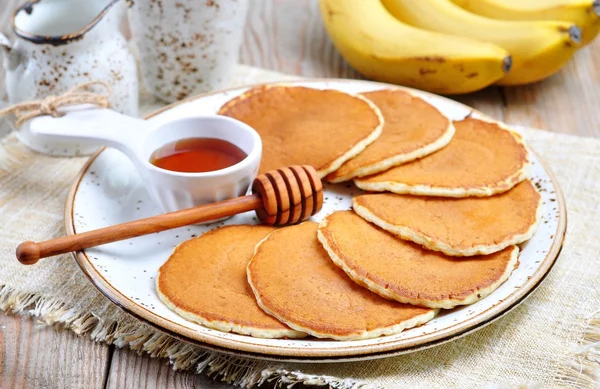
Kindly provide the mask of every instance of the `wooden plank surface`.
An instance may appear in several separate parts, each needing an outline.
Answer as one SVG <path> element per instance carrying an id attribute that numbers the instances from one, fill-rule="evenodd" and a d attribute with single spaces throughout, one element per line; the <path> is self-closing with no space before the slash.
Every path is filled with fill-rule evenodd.
<path id="1" fill-rule="evenodd" d="M 0 389 L 39 389 L 58 388 L 91 389 L 102 388 L 105 380 L 108 369 L 109 347 L 104 344 L 93 342 L 84 337 L 78 337 L 72 332 L 42 325 L 29 318 L 16 316 L 9 316 L 4 313 L 0 313 Z"/>
<path id="2" fill-rule="evenodd" d="M 600 137 L 600 112 L 598 108 L 600 103 L 600 37 L 592 43 L 576 53 L 574 60 L 570 61 L 565 68 L 555 75 L 539 83 L 522 87 L 504 88 L 505 104 L 505 120 L 510 123 L 516 123 L 562 133 L 567 133 L 587 136 Z"/>
<path id="3" fill-rule="evenodd" d="M 123 349 L 118 349 L 77 337 L 71 333 L 38 325 L 31 319 L 0 314 L 0 388 L 125 388 L 129 389 L 146 388 L 204 388 L 221 389 L 229 386 L 190 373 L 173 372 L 165 360 L 158 360 Z M 600 101 L 600 39 L 577 54 L 576 58 L 563 71 L 547 80 L 530 86 L 509 88 L 490 88 L 473 94 L 451 97 L 501 120 L 511 123 L 529 125 L 552 131 L 600 137 L 600 115 L 597 106 Z M 320 19 L 317 1 L 279 0 L 253 0 L 240 59 L 244 63 L 269 69 L 310 77 L 329 77 L 360 78 L 336 52 L 326 34 Z M 15 4 L 24 0 L 1 0 L 0 13 L 0 30 L 7 32 L 8 17 Z M 4 78 L 0 76 L 0 99 L 4 94 Z"/>
<path id="4" fill-rule="evenodd" d="M 212 379 L 189 372 L 182 372 L 174 371 L 166 360 L 156 359 L 138 355 L 126 349 L 115 349 L 111 359 L 110 368 L 106 385 L 106 389 L 126 389 L 133 388 L 156 389 L 190 389 L 194 388 L 213 389 L 221 389 L 230 387 Z"/>

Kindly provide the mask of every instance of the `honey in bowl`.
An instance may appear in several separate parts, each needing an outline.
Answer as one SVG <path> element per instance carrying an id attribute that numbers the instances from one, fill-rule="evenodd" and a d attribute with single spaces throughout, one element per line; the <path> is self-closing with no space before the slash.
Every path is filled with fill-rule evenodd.
<path id="1" fill-rule="evenodd" d="M 154 152 L 150 158 L 150 163 L 162 169 L 179 172 L 192 173 L 210 172 L 227 168 L 240 162 L 247 157 L 247 154 L 237 146 L 225 140 L 214 138 L 189 138 L 167 144 Z"/>

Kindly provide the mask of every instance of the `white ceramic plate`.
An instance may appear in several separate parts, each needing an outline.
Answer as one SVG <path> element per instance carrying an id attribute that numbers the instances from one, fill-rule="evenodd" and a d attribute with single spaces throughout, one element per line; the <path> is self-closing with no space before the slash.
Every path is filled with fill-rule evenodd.
<path id="1" fill-rule="evenodd" d="M 561 248 L 566 226 L 566 217 L 563 199 L 556 182 L 537 157 L 533 156 L 533 181 L 540 191 L 543 199 L 543 219 L 535 236 L 522 247 L 519 266 L 505 283 L 489 296 L 475 304 L 441 312 L 438 317 L 422 326 L 404 331 L 400 334 L 373 339 L 344 342 L 312 339 L 294 340 L 261 339 L 213 330 L 183 319 L 161 303 L 155 291 L 155 279 L 157 271 L 177 244 L 213 228 L 226 224 L 257 223 L 254 214 L 245 214 L 211 225 L 185 227 L 89 249 L 75 254 L 75 258 L 85 273 L 99 290 L 125 311 L 181 339 L 224 352 L 267 359 L 306 361 L 342 361 L 355 359 L 385 357 L 429 347 L 457 338 L 482 327 L 515 307 L 537 287 L 551 268 Z M 77 179 L 67 200 L 65 216 L 67 233 L 74 234 L 154 215 L 160 212 L 142 186 L 138 175 L 126 157 L 114 149 L 103 149 L 92 157 Z M 151 116 L 149 120 L 159 122 L 189 116 L 215 113 L 224 102 L 244 92 L 248 88 L 239 88 L 197 97 L 171 106 Z M 321 212 L 311 219 L 318 221 L 333 211 L 349 209 L 351 197 L 360 191 L 350 184 L 326 185 L 325 204 Z M 292 83 L 317 88 L 330 88 L 355 93 L 380 89 L 393 86 L 370 82 L 349 80 L 312 80 Z M 450 100 L 423 92 L 412 90 L 453 119 L 463 119 L 466 115 L 483 116 L 468 107 Z"/>

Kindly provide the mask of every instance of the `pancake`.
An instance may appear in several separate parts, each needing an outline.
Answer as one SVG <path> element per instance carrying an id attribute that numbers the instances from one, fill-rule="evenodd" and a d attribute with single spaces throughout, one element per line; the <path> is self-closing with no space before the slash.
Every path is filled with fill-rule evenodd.
<path id="1" fill-rule="evenodd" d="M 516 133 L 505 128 L 501 124 L 470 118 L 454 122 L 456 132 L 449 145 L 424 158 L 392 168 L 382 173 L 353 180 L 359 188 L 370 191 L 388 191 L 401 194 L 409 194 L 429 196 L 461 197 L 474 196 L 488 196 L 506 191 L 529 176 L 531 162 L 526 148 L 521 137 Z"/>
<path id="2" fill-rule="evenodd" d="M 303 87 L 269 85 L 255 88 L 231 100 L 222 106 L 218 113 L 241 121 L 251 126 L 260 134 L 263 144 L 263 151 L 259 174 L 283 167 L 294 165 L 311 165 L 316 169 L 321 178 L 337 169 L 345 162 L 360 153 L 382 133 L 383 121 L 380 110 L 370 101 L 364 97 L 333 90 L 322 90 Z"/>
<path id="3" fill-rule="evenodd" d="M 177 246 L 167 261 L 160 267 L 156 281 L 158 294 L 167 307 L 186 319 L 220 331 L 231 332 L 265 338 L 300 338 L 307 334 L 293 330 L 262 311 L 257 305 L 246 278 L 246 267 L 253 254 L 255 245 L 276 228 L 265 226 L 235 225 L 220 228 L 207 232 L 199 237 L 184 242 Z"/>
<path id="4" fill-rule="evenodd" d="M 423 100 L 407 92 L 397 89 L 390 89 L 364 93 L 362 95 L 372 101 L 380 108 L 385 122 L 381 136 L 358 155 L 345 163 L 337 170 L 326 177 L 327 181 L 334 183 L 346 181 L 354 178 L 373 174 L 387 170 L 392 167 L 423 157 L 440 149 L 449 143 L 454 133 L 454 128 L 451 121 L 443 115 L 434 107 Z"/>
<path id="5" fill-rule="evenodd" d="M 257 246 L 255 253 L 247 268 L 248 279 L 259 305 L 267 312 L 296 330 L 306 332 L 316 337 L 343 340 L 364 339 L 399 333 L 404 329 L 420 325 L 433 318 L 437 311 L 432 309 L 417 307 L 384 299 L 353 282 L 338 268 L 332 263 L 327 254 L 317 240 L 317 223 L 307 222 L 298 225 L 288 227 L 275 231 Z"/>
<path id="6" fill-rule="evenodd" d="M 344 270 L 349 277 L 359 284 L 384 297 L 405 303 L 434 308 L 452 308 L 458 305 L 471 304 L 487 296 L 500 286 L 509 276 L 513 270 L 517 261 L 519 251 L 517 246 L 510 246 L 499 252 L 485 256 L 463 257 L 450 257 L 441 253 L 427 250 L 411 242 L 404 241 L 366 221 L 351 211 L 340 211 L 327 216 L 319 226 L 318 238 L 334 263 Z"/>
<path id="7" fill-rule="evenodd" d="M 512 245 L 522 243 L 532 237 L 541 217 L 541 197 L 530 180 L 525 180 L 507 192 L 489 197 L 451 198 L 437 198 L 394 194 L 388 193 L 362 195 L 353 198 L 353 209 L 360 216 L 385 230 L 405 239 L 421 245 L 431 250 L 439 251 L 452 256 L 469 256 L 494 253 Z"/>

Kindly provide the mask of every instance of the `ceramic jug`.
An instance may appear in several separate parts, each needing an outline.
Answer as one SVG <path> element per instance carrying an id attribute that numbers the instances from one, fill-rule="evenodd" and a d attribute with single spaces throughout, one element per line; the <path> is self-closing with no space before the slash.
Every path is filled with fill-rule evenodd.
<path id="1" fill-rule="evenodd" d="M 9 104 L 41 99 L 50 95 L 59 95 L 84 82 L 93 81 L 106 81 L 112 89 L 110 101 L 113 110 L 136 117 L 138 109 L 138 87 L 136 63 L 125 39 L 119 31 L 119 25 L 125 8 L 120 0 L 34 0 L 26 3 L 15 10 L 11 20 L 13 30 L 17 38 L 13 44 L 5 36 L 0 34 L 0 51 L 3 55 L 3 60 Z M 53 155 L 82 155 L 91 153 L 95 148 L 53 142 L 33 136 L 25 127 L 17 132 L 18 138 L 29 147 L 37 151 Z"/>

